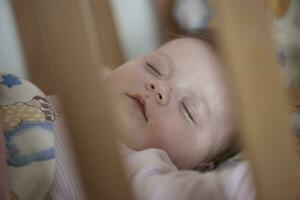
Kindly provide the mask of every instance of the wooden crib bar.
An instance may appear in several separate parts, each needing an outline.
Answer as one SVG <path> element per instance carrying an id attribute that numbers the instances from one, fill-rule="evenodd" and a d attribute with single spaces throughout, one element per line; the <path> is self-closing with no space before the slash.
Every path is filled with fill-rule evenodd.
<path id="1" fill-rule="evenodd" d="M 258 189 L 258 198 L 272 200 L 276 199 L 280 200 L 285 199 L 300 199 L 298 160 L 295 153 L 295 141 L 293 141 L 288 119 L 287 99 L 281 81 L 281 77 L 279 73 L 279 67 L 276 62 L 274 46 L 270 32 L 270 25 L 267 19 L 267 12 L 265 3 L 261 0 L 241 0 L 219 1 L 215 0 L 213 4 L 215 9 L 218 23 L 218 29 L 224 49 L 223 50 L 228 62 L 228 71 L 232 80 L 232 85 L 236 92 L 237 100 L 239 104 L 238 108 L 241 112 L 240 119 L 242 130 L 241 138 L 249 157 L 252 162 Z"/>
<path id="2" fill-rule="evenodd" d="M 106 96 L 100 81 L 100 66 L 104 64 L 102 54 L 105 49 L 100 49 L 98 31 L 101 27 L 96 27 L 93 18 L 93 14 L 90 5 L 90 1 L 82 0 L 35 0 L 33 5 L 42 29 L 43 34 L 43 38 L 46 44 L 50 60 L 61 97 L 66 116 L 67 122 L 73 141 L 75 148 L 75 152 L 79 161 L 80 170 L 85 184 L 89 199 L 96 200 L 131 199 L 129 188 L 125 178 L 114 140 L 114 132 L 107 109 Z M 97 9 L 93 8 L 94 13 Z"/>
<path id="3" fill-rule="evenodd" d="M 26 64 L 27 68 L 30 72 L 30 80 L 40 88 L 44 93 L 48 94 L 54 94 L 57 92 L 54 84 L 53 83 L 53 75 L 50 69 L 50 60 L 41 30 L 41 25 L 36 15 L 34 4 L 34 0 L 27 0 L 23 1 L 15 0 L 11 0 L 12 8 L 13 8 L 20 35 L 22 46 L 24 51 Z"/>

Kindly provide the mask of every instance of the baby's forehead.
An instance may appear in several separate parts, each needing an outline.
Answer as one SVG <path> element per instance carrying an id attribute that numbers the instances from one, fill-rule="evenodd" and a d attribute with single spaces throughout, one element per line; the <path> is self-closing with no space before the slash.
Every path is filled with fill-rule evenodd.
<path id="1" fill-rule="evenodd" d="M 218 56 L 215 50 L 206 42 L 200 39 L 194 38 L 178 38 L 167 43 L 157 50 L 155 53 L 167 55 L 166 56 L 176 65 L 174 66 L 180 69 L 178 70 L 185 72 L 193 69 L 190 68 L 194 68 L 194 70 L 199 71 L 207 70 L 214 73 L 220 69 L 220 61 Z"/>
<path id="2" fill-rule="evenodd" d="M 187 38 L 179 38 L 171 41 L 167 43 L 157 50 L 159 52 L 165 53 L 166 54 L 170 57 L 176 62 L 185 62 L 186 60 L 190 60 L 196 62 L 198 62 L 198 64 L 205 64 L 205 62 L 210 62 L 206 64 L 209 64 L 218 60 L 218 57 L 216 51 L 206 42 L 200 39 L 194 38 L 189 38 L 185 37 Z"/>
<path id="3" fill-rule="evenodd" d="M 173 51 L 179 51 L 180 53 L 187 52 L 192 52 L 213 53 L 211 46 L 205 41 L 201 39 L 188 37 L 184 37 L 182 38 L 178 38 L 164 44 L 160 49 L 161 50 L 165 51 L 169 51 L 173 53 Z"/>

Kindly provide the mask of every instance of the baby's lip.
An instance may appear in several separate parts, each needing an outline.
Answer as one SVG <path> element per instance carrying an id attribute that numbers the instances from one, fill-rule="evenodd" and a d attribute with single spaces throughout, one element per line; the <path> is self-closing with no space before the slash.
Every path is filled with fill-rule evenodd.
<path id="1" fill-rule="evenodd" d="M 146 114 L 146 102 L 142 95 L 138 94 L 131 94 L 125 93 L 126 95 L 134 101 L 144 116 L 145 120 L 148 121 L 148 118 Z"/>

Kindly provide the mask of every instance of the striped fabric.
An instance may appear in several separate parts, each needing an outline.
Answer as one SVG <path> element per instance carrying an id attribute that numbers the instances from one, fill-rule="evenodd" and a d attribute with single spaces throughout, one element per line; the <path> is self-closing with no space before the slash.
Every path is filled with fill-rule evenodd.
<path id="1" fill-rule="evenodd" d="M 8 180 L 8 172 L 6 160 L 6 152 L 4 138 L 2 127 L 0 122 L 0 199 L 3 200 L 7 200 L 9 199 L 9 195 Z M 0 120 L 1 118 L 1 113 L 0 114 Z M 1 109 L 0 111 L 1 112 Z"/>
<path id="2" fill-rule="evenodd" d="M 56 114 L 56 118 L 54 122 L 55 143 L 56 155 L 55 153 L 56 166 L 55 173 L 54 182 L 45 200 L 83 200 L 87 199 L 84 193 L 82 183 L 76 163 L 76 159 L 73 153 L 72 146 L 70 142 L 70 138 L 67 130 L 65 126 L 63 118 L 56 98 L 52 96 L 47 98 L 52 108 Z"/>

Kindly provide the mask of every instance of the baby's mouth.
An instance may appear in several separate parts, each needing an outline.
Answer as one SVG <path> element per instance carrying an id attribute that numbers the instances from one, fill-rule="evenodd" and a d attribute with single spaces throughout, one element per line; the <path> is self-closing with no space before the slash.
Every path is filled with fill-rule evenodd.
<path id="1" fill-rule="evenodd" d="M 131 94 L 125 93 L 125 95 L 132 99 L 137 106 L 140 110 L 144 117 L 147 122 L 148 120 L 148 118 L 146 114 L 146 103 L 143 97 L 141 96 L 143 95 L 135 94 Z"/>

